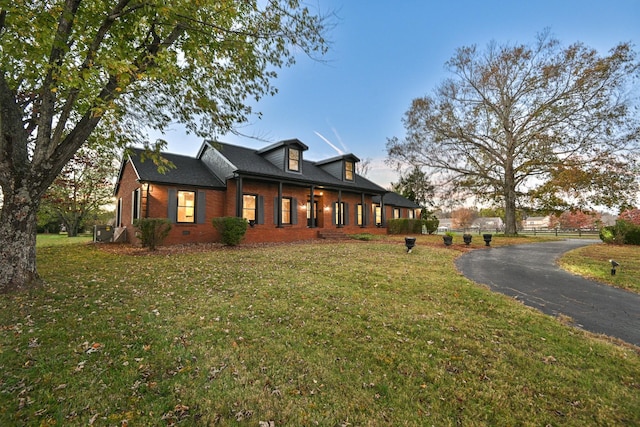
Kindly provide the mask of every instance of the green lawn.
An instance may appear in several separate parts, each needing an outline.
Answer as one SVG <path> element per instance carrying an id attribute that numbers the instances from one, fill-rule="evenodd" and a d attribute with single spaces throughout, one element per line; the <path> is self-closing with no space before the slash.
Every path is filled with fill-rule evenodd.
<path id="1" fill-rule="evenodd" d="M 613 245 L 601 243 L 577 249 L 566 254 L 560 258 L 559 264 L 568 271 L 622 288 L 640 294 L 640 246 L 628 245 Z M 616 275 L 611 275 L 611 259 L 615 260 L 621 265 L 616 268 Z"/>
<path id="2" fill-rule="evenodd" d="M 37 247 L 65 245 L 90 242 L 94 239 L 92 235 L 83 234 L 75 237 L 69 237 L 65 234 L 61 233 L 62 234 L 38 234 L 36 242 Z"/>
<path id="3" fill-rule="evenodd" d="M 640 357 L 637 350 L 596 338 L 466 280 L 454 270 L 453 261 L 462 247 L 446 248 L 434 237 L 419 237 L 416 248 L 408 255 L 399 238 L 360 242 L 271 245 L 191 251 L 179 248 L 150 255 L 138 250 L 113 251 L 109 245 L 80 244 L 38 247 L 39 272 L 47 283 L 40 291 L 0 296 L 0 425 L 86 426 L 189 425 L 345 425 L 362 426 L 397 425 L 526 425 L 640 425 Z"/>

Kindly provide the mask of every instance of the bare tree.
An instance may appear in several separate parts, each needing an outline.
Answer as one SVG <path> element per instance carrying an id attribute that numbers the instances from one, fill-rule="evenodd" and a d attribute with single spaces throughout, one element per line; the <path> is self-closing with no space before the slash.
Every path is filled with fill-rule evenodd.
<path id="1" fill-rule="evenodd" d="M 639 118 L 626 96 L 633 78 L 637 77 L 639 67 L 635 53 L 628 43 L 620 43 L 604 57 L 580 43 L 564 48 L 544 31 L 532 46 L 490 44 L 483 53 L 474 46 L 459 48 L 446 65 L 454 76 L 438 86 L 433 95 L 414 99 L 403 120 L 407 135 L 402 139 L 395 137 L 388 139 L 387 148 L 390 161 L 417 165 L 446 174 L 455 191 L 467 191 L 475 196 L 501 204 L 505 213 L 505 233 L 517 234 L 516 208 L 519 200 L 529 196 L 542 201 L 544 193 L 550 202 L 577 204 L 596 203 L 612 207 L 626 204 L 635 194 L 637 187 L 637 160 L 640 129 Z M 567 191 L 578 187 L 581 191 Z"/>

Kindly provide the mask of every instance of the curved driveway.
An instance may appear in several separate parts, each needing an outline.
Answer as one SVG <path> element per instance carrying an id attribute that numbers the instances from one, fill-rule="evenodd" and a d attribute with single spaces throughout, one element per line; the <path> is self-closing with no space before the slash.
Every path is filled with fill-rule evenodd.
<path id="1" fill-rule="evenodd" d="M 635 345 L 640 345 L 640 295 L 609 286 L 571 274 L 559 268 L 555 262 L 559 255 L 569 250 L 597 242 L 593 240 L 568 239 L 570 240 L 509 246 L 470 251 L 457 259 L 456 266 L 461 273 L 475 282 L 488 285 L 492 290 L 517 298 L 526 304 L 554 316 L 561 314 L 569 316 L 573 319 L 575 325 L 589 331 L 616 337 Z M 624 274 L 624 264 L 618 268 L 618 274 Z M 608 271 L 612 268 L 606 263 L 602 268 Z"/>

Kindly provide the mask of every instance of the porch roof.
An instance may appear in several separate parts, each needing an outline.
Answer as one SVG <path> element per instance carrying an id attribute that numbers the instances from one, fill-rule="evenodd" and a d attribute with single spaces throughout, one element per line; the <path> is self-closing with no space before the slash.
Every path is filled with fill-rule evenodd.
<path id="1" fill-rule="evenodd" d="M 158 166 L 150 159 L 146 159 L 142 161 L 141 154 L 145 151 L 137 148 L 131 148 L 132 152 L 129 158 L 135 168 L 139 181 L 144 182 L 151 182 L 170 185 L 181 185 L 211 188 L 225 188 L 225 184 L 219 179 L 198 159 L 187 156 L 169 153 L 161 152 L 162 157 L 171 162 L 176 167 L 168 169 L 165 173 L 158 172 Z"/>

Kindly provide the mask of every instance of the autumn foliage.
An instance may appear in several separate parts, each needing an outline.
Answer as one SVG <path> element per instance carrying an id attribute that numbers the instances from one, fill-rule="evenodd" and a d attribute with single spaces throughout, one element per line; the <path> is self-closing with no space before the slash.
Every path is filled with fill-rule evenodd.
<path id="1" fill-rule="evenodd" d="M 636 225 L 640 226 L 640 209 L 634 208 L 633 209 L 629 209 L 624 211 L 619 215 L 619 219 L 630 223 Z"/>
<path id="2" fill-rule="evenodd" d="M 563 212 L 563 213 L 558 216 L 552 216 L 550 219 L 550 228 L 571 229 L 597 229 L 601 221 L 601 214 L 597 212 L 577 210 Z"/>

